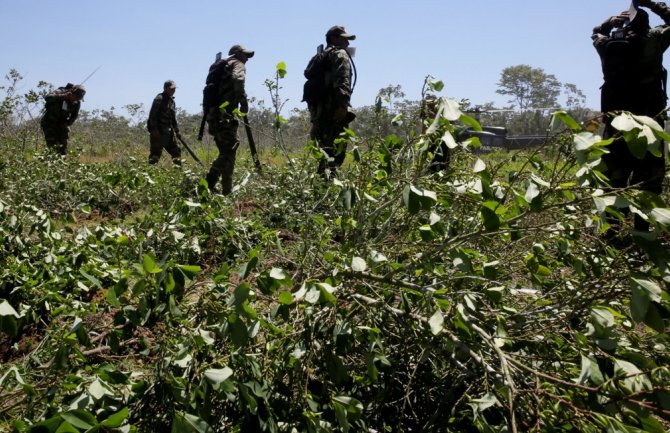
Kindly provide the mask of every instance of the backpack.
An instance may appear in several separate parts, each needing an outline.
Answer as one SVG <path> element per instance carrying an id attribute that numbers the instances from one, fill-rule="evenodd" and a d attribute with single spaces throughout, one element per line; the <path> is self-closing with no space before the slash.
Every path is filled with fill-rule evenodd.
<path id="1" fill-rule="evenodd" d="M 303 87 L 303 94 L 302 101 L 307 103 L 309 107 L 315 105 L 325 100 L 328 91 L 325 77 L 329 62 L 328 58 L 331 50 L 327 50 L 319 49 L 317 53 L 310 60 L 303 74 L 307 80 Z"/>
<path id="2" fill-rule="evenodd" d="M 232 66 L 228 63 L 227 59 L 219 59 L 210 66 L 206 80 L 206 84 L 203 90 L 203 107 L 206 112 L 209 108 L 217 106 L 223 102 L 221 99 L 223 92 L 223 88 L 222 84 L 229 82 L 232 75 Z"/>

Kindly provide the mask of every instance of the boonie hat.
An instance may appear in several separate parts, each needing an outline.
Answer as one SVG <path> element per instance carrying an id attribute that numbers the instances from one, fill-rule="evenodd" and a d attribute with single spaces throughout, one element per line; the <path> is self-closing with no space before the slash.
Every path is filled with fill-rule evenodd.
<path id="1" fill-rule="evenodd" d="M 172 89 L 177 87 L 175 82 L 172 80 L 167 80 L 164 84 L 164 89 Z"/>
<path id="2" fill-rule="evenodd" d="M 339 36 L 344 38 L 348 40 L 356 40 L 356 35 L 352 34 L 347 33 L 347 32 L 343 26 L 333 26 L 328 30 L 326 34 L 326 38 L 328 38 L 332 36 Z"/>
<path id="3" fill-rule="evenodd" d="M 237 44 L 231 47 L 228 54 L 231 55 L 242 53 L 246 55 L 249 58 L 253 57 L 255 52 L 247 49 L 241 45 Z"/>

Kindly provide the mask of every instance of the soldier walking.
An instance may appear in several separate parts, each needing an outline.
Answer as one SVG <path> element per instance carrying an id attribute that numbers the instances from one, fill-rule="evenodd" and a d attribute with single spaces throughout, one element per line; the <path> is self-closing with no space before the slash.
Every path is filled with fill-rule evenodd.
<path id="1" fill-rule="evenodd" d="M 150 111 L 147 126 L 150 133 L 150 147 L 149 164 L 155 164 L 159 161 L 164 148 L 170 154 L 175 165 L 181 165 L 181 150 L 177 144 L 176 139 L 181 137 L 176 118 L 176 105 L 174 100 L 174 96 L 176 89 L 175 81 L 169 80 L 164 83 L 163 92 L 158 94 L 153 101 Z"/>
<path id="2" fill-rule="evenodd" d="M 350 41 L 355 40 L 356 36 L 347 32 L 343 26 L 333 26 L 326 32 L 326 41 L 327 45 L 324 51 L 313 58 L 305 71 L 305 77 L 308 78 L 303 99 L 308 105 L 311 123 L 310 139 L 315 140 L 328 157 L 321 159 L 317 171 L 322 177 L 327 178 L 333 176 L 335 171 L 343 164 L 346 154 L 346 141 L 337 139 L 344 130 L 355 118 L 350 101 L 353 89 L 352 82 L 352 62 L 348 50 Z M 323 89 L 317 89 L 312 96 L 308 90 L 310 80 L 314 80 L 316 87 L 323 86 Z"/>
<path id="3" fill-rule="evenodd" d="M 207 107 L 207 116 L 208 130 L 215 140 L 219 153 L 218 157 L 214 160 L 206 178 L 210 191 L 217 191 L 217 183 L 221 180 L 221 193 L 225 195 L 232 193 L 232 180 L 235 163 L 236 153 L 240 143 L 237 131 L 240 123 L 232 112 L 236 109 L 245 114 L 249 111 L 247 96 L 245 91 L 246 63 L 254 55 L 254 51 L 249 50 L 240 45 L 233 45 L 229 51 L 229 57 L 218 61 L 210 67 L 208 77 L 216 77 L 215 82 L 209 83 L 213 95 Z"/>
<path id="4" fill-rule="evenodd" d="M 41 120 L 41 128 L 44 134 L 47 146 L 62 155 L 66 155 L 69 136 L 70 127 L 78 117 L 80 107 L 86 92 L 82 85 L 75 85 L 69 84 L 64 87 L 61 87 L 45 96 L 45 112 Z"/>

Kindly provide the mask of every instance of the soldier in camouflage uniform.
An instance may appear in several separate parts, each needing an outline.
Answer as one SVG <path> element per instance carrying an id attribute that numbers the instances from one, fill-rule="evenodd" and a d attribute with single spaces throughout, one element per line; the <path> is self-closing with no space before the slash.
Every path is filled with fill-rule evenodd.
<path id="1" fill-rule="evenodd" d="M 62 155 L 66 154 L 70 127 L 78 117 L 80 106 L 86 92 L 82 85 L 75 85 L 69 84 L 65 87 L 61 87 L 45 96 L 45 112 L 41 120 L 41 128 L 44 134 L 47 146 Z"/>
<path id="2" fill-rule="evenodd" d="M 249 108 L 245 89 L 246 63 L 248 59 L 254 56 L 254 52 L 246 49 L 240 45 L 235 45 L 229 49 L 229 57 L 225 61 L 229 64 L 230 74 L 225 74 L 217 88 L 219 104 L 210 108 L 207 115 L 208 130 L 215 140 L 219 153 L 218 158 L 214 160 L 206 178 L 210 191 L 216 191 L 216 186 L 220 178 L 222 186 L 221 193 L 225 195 L 232 193 L 232 178 L 234 169 L 236 153 L 239 146 L 239 140 L 237 132 L 239 123 L 238 119 L 233 115 L 233 111 L 238 108 L 241 113 L 247 113 Z"/>
<path id="3" fill-rule="evenodd" d="M 327 69 L 325 77 L 326 93 L 322 101 L 314 106 L 308 107 L 312 124 L 310 138 L 316 141 L 322 150 L 328 155 L 328 160 L 321 158 L 317 172 L 324 177 L 330 177 L 336 169 L 343 164 L 346 154 L 346 142 L 335 143 L 339 136 L 355 117 L 350 102 L 352 91 L 352 71 L 351 60 L 347 50 L 350 40 L 356 39 L 355 35 L 347 33 L 343 26 L 333 26 L 327 31 L 326 36 Z"/>
<path id="4" fill-rule="evenodd" d="M 642 9 L 634 8 L 619 15 L 608 18 L 603 24 L 594 28 L 592 41 L 601 59 L 604 78 L 604 83 L 601 89 L 601 112 L 606 113 L 626 111 L 655 118 L 663 127 L 665 118 L 667 72 L 662 66 L 664 52 L 670 45 L 670 8 L 663 3 L 659 3 L 649 0 L 639 0 L 636 5 L 648 8 L 662 18 L 665 24 L 650 29 L 648 13 Z M 606 172 L 613 187 L 624 188 L 634 185 L 639 185 L 640 189 L 658 194 L 662 193 L 662 183 L 665 172 L 665 157 L 656 157 L 647 152 L 643 159 L 638 159 L 630 152 L 624 139 L 620 136 L 609 147 L 610 153 L 603 156 L 603 160 L 607 167 Z M 611 124 L 613 116 L 609 113 L 605 118 L 605 129 L 604 138 L 612 137 L 616 132 Z M 634 226 L 636 230 L 647 231 L 650 225 L 636 214 Z"/>
<path id="5" fill-rule="evenodd" d="M 176 142 L 176 137 L 181 138 L 176 118 L 176 105 L 173 97 L 176 90 L 176 85 L 174 81 L 169 80 L 164 83 L 164 88 L 163 92 L 158 94 L 153 101 L 150 111 L 147 126 L 150 133 L 150 147 L 149 164 L 155 164 L 159 161 L 164 148 L 172 157 L 173 164 L 181 165 L 181 151 Z"/>

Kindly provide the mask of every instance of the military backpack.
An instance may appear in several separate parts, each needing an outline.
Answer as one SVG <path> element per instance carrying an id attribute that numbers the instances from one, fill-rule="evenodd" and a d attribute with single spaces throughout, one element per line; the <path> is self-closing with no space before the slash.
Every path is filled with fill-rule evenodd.
<path id="1" fill-rule="evenodd" d="M 314 56 L 310 60 L 303 74 L 307 80 L 303 87 L 303 96 L 302 101 L 307 103 L 310 107 L 318 104 L 326 98 L 328 91 L 326 84 L 326 75 L 329 65 L 329 55 L 332 49 L 323 49 L 322 44 Z"/>
<path id="2" fill-rule="evenodd" d="M 206 84 L 203 90 L 203 107 L 206 113 L 209 108 L 218 106 L 223 102 L 221 99 L 226 86 L 231 82 L 232 72 L 232 66 L 227 59 L 219 59 L 210 66 L 206 80 Z"/>

